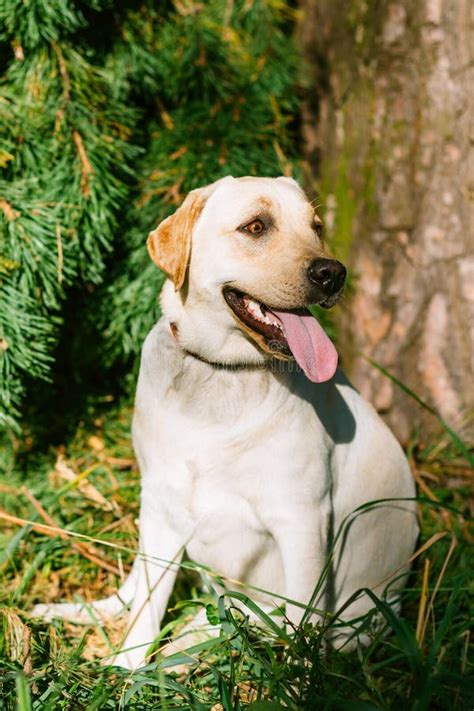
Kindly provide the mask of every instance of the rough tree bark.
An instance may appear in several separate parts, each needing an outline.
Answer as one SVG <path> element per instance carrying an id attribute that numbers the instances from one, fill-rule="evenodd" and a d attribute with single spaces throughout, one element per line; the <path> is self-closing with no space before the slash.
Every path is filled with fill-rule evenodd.
<path id="1" fill-rule="evenodd" d="M 473 55 L 473 6 L 471 0 L 301 0 L 300 38 L 309 64 L 303 125 L 308 183 L 320 196 L 329 234 L 336 252 L 350 262 L 355 279 L 353 295 L 348 297 L 341 336 L 345 364 L 353 380 L 405 442 L 417 427 L 434 428 L 434 419 L 424 419 L 422 411 L 359 354 L 370 356 L 434 406 L 447 422 L 465 432 L 473 409 L 472 353 L 474 330 L 473 178 L 472 139 Z"/>

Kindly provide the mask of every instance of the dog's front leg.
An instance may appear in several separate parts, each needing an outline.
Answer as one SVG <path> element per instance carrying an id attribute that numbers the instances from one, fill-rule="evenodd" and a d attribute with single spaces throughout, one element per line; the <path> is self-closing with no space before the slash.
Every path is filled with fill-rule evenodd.
<path id="1" fill-rule="evenodd" d="M 285 580 L 286 597 L 290 600 L 302 604 L 298 605 L 287 602 L 286 607 L 286 615 L 293 624 L 298 625 L 306 611 L 306 606 L 310 603 L 313 608 L 321 607 L 322 592 L 313 600 L 313 596 L 324 569 L 326 558 L 326 553 L 322 533 L 324 527 L 322 521 L 315 519 L 314 511 L 302 512 L 284 525 L 280 526 L 274 535 L 280 550 Z M 316 612 L 309 614 L 309 619 L 315 620 Z"/>
<path id="2" fill-rule="evenodd" d="M 137 563 L 137 585 L 131 608 L 126 636 L 120 651 L 113 660 L 113 664 L 134 670 L 145 664 L 148 649 L 159 633 L 161 621 L 166 611 L 168 600 L 172 590 L 184 549 L 184 543 L 166 522 L 166 518 L 154 507 L 149 507 L 142 497 L 142 505 L 140 515 L 140 546 Z"/>

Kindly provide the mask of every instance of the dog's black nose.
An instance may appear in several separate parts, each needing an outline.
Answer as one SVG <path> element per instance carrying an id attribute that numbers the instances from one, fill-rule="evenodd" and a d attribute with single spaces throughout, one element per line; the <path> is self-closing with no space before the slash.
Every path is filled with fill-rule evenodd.
<path id="1" fill-rule="evenodd" d="M 346 269 L 338 260 L 320 258 L 312 261 L 307 271 L 309 280 L 323 292 L 325 296 L 330 296 L 338 292 L 343 286 L 346 276 Z"/>

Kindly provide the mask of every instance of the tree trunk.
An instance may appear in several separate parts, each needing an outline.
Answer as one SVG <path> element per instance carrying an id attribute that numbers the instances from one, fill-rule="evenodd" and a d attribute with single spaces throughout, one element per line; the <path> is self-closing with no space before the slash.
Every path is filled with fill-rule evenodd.
<path id="1" fill-rule="evenodd" d="M 371 2 L 364 0 L 301 0 L 302 18 L 299 33 L 309 66 L 303 125 L 308 185 L 321 196 L 329 240 L 337 254 L 351 265 L 354 290 L 346 299 L 346 312 L 341 318 L 341 347 L 346 368 L 356 385 L 385 417 L 404 442 L 418 426 L 434 429 L 435 419 L 425 419 L 420 408 L 362 357 L 370 356 L 438 410 L 447 423 L 465 432 L 473 404 L 472 349 L 474 330 L 474 269 L 472 227 L 473 164 L 470 144 L 469 104 L 474 93 L 472 52 L 472 3 L 468 0 L 407 0 Z"/>

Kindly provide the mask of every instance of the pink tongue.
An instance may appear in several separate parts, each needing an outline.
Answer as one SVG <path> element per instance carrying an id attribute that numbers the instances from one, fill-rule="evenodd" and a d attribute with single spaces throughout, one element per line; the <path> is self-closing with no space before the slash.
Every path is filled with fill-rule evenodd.
<path id="1" fill-rule="evenodd" d="M 313 382 L 321 383 L 331 379 L 335 373 L 337 367 L 338 355 L 335 347 L 315 318 L 311 314 L 300 315 L 290 312 L 276 310 L 272 312 L 281 320 L 287 341 L 294 357 L 308 378 Z"/>

